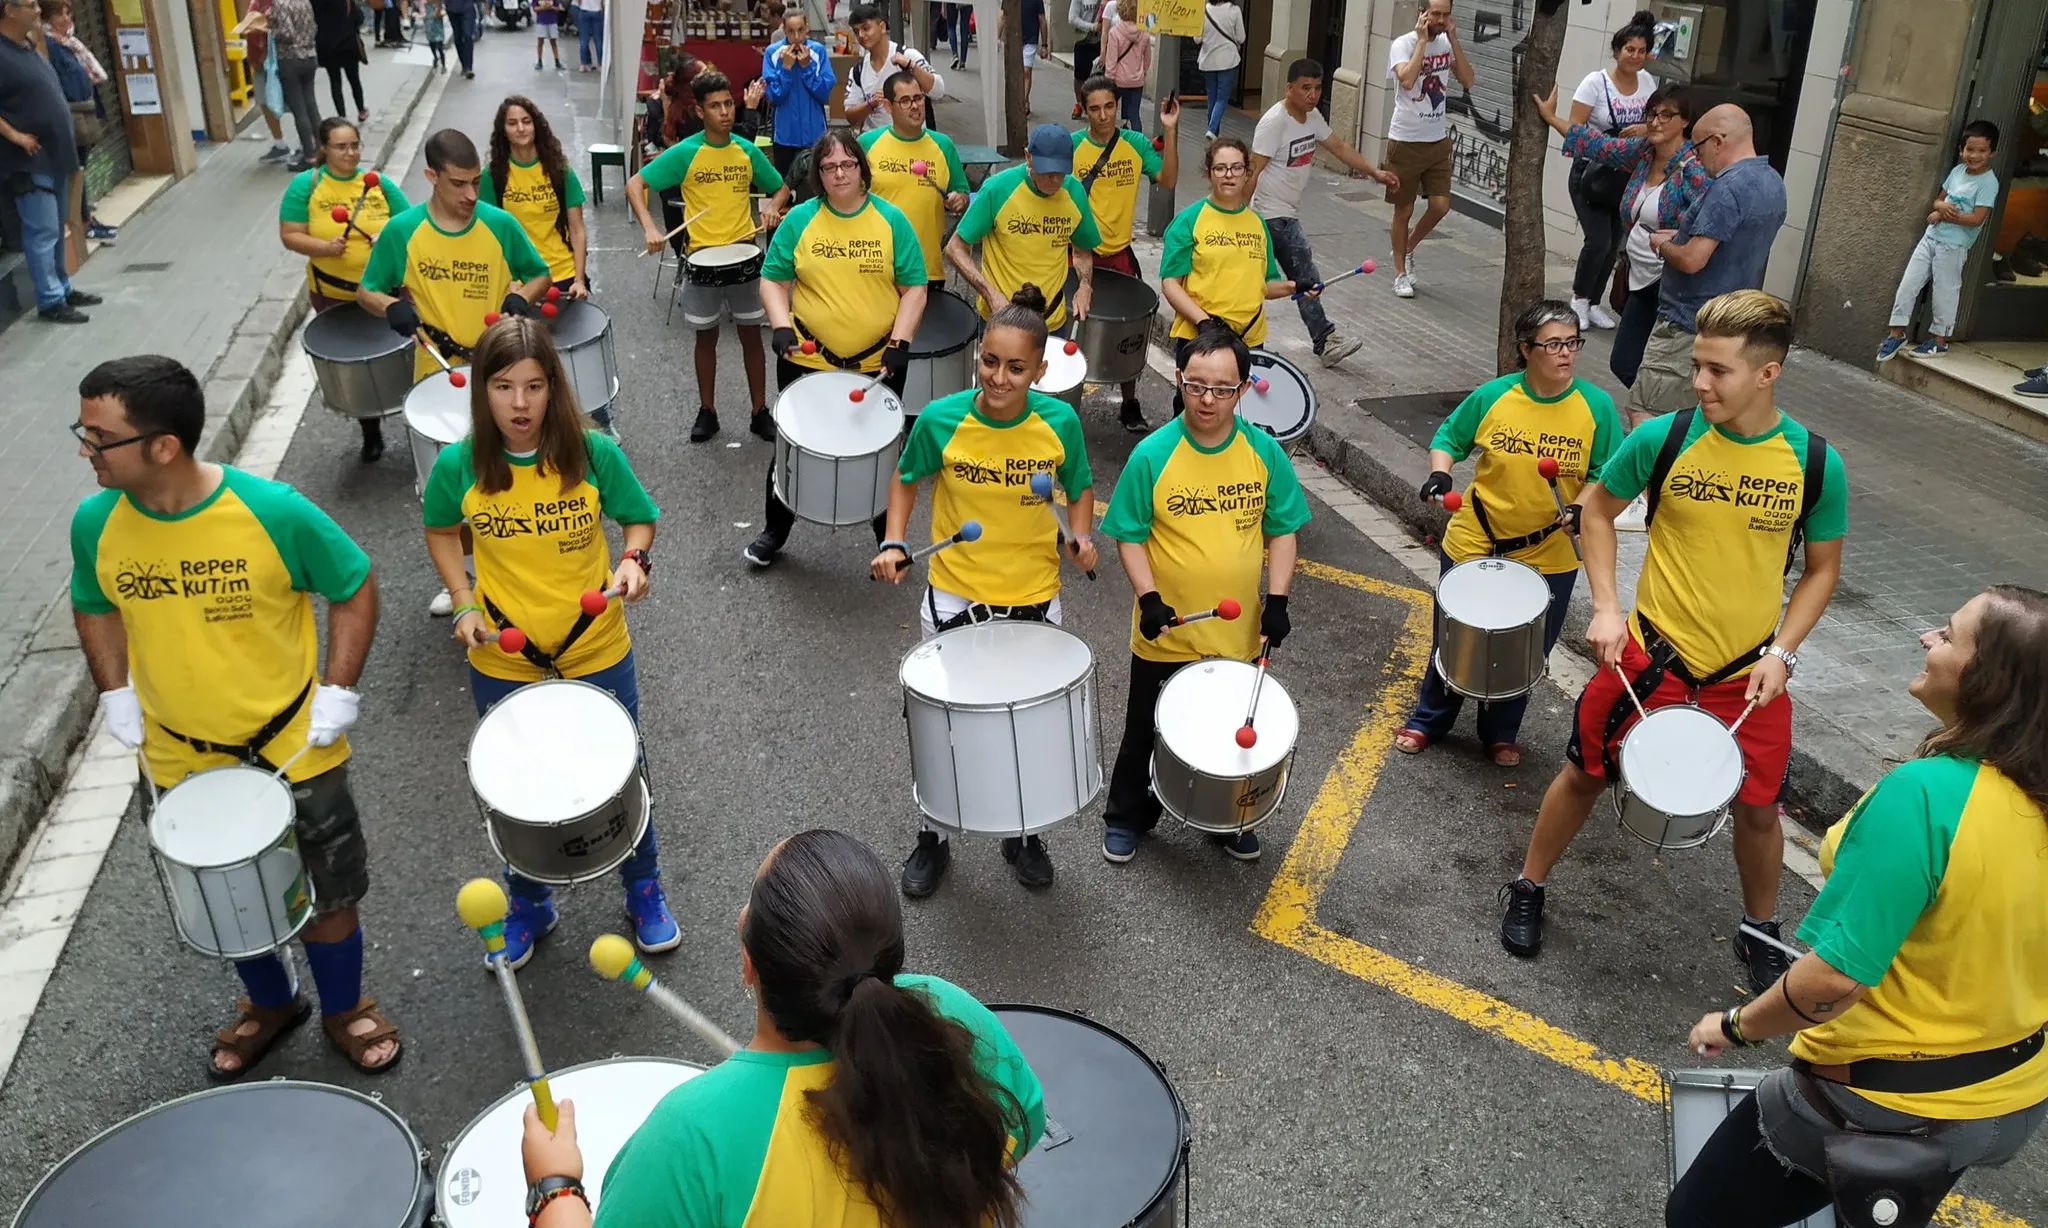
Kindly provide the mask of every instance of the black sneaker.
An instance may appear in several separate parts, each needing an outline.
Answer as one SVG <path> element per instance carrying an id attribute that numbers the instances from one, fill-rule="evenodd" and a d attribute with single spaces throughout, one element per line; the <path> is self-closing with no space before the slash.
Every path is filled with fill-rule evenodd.
<path id="1" fill-rule="evenodd" d="M 773 417 L 767 409 L 763 408 L 751 413 L 749 427 L 750 432 L 762 440 L 773 442 L 777 436 L 777 430 Z"/>
<path id="2" fill-rule="evenodd" d="M 752 565 L 759 568 L 766 568 L 772 566 L 781 548 L 781 544 L 772 533 L 765 531 L 743 549 L 743 557 Z"/>
<path id="3" fill-rule="evenodd" d="M 1219 834 L 1211 838 L 1233 859 L 1249 862 L 1258 860 L 1261 853 L 1260 841 L 1255 831 L 1248 830 L 1228 835 Z"/>
<path id="4" fill-rule="evenodd" d="M 1033 835 L 1021 840 L 1014 837 L 1002 839 L 1001 850 L 1004 860 L 1012 865 L 1016 879 L 1021 885 L 1034 890 L 1050 886 L 1054 880 L 1054 868 L 1039 836 Z"/>
<path id="5" fill-rule="evenodd" d="M 695 420 L 689 436 L 690 441 L 694 443 L 706 442 L 719 432 L 719 424 L 717 414 L 711 407 L 701 406 Z"/>
<path id="6" fill-rule="evenodd" d="M 1498 900 L 1505 910 L 1500 929 L 1501 943 L 1510 954 L 1526 958 L 1538 955 L 1542 942 L 1542 918 L 1545 890 L 1523 877 L 1501 888 Z"/>
<path id="7" fill-rule="evenodd" d="M 373 463 L 380 459 L 385 451 L 385 443 L 380 421 L 373 419 L 364 419 L 362 423 L 362 442 L 359 455 L 363 463 Z"/>
<path id="8" fill-rule="evenodd" d="M 38 309 L 38 317 L 45 322 L 64 324 L 81 324 L 89 322 L 89 316 L 73 307 L 68 302 L 52 307 Z"/>
<path id="9" fill-rule="evenodd" d="M 1736 957 L 1746 965 L 1750 987 L 1754 993 L 1761 994 L 1773 986 L 1789 969 L 1791 961 L 1779 946 L 1752 938 L 1738 927 L 1735 945 Z M 1755 928 L 1775 940 L 1781 937 L 1779 922 L 1773 920 L 1755 924 Z M 1743 920 L 1738 926 L 1749 924 Z"/>
<path id="10" fill-rule="evenodd" d="M 1140 404 L 1137 400 L 1127 400 L 1122 403 L 1119 418 L 1120 423 L 1126 431 L 1139 434 L 1146 433 L 1149 429 Z"/>
<path id="11" fill-rule="evenodd" d="M 934 892 L 950 864 L 950 844 L 933 831 L 925 830 L 919 832 L 916 846 L 904 863 L 900 881 L 901 890 L 907 896 L 913 898 L 926 898 Z"/>
<path id="12" fill-rule="evenodd" d="M 74 307 L 87 307 L 100 305 L 105 301 L 101 296 L 87 292 L 74 290 L 67 295 L 67 305 Z"/>

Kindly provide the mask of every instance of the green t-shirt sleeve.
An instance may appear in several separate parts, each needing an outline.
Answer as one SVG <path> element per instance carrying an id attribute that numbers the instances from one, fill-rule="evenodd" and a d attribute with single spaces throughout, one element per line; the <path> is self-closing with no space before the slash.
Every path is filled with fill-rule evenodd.
<path id="1" fill-rule="evenodd" d="M 1155 482 L 1182 437 L 1180 422 L 1176 420 L 1146 436 L 1134 449 L 1116 481 L 1100 528 L 1105 535 L 1117 541 L 1137 543 L 1147 541 L 1152 527 Z"/>
<path id="2" fill-rule="evenodd" d="M 1196 202 L 1175 215 L 1164 233 L 1160 272 L 1162 278 L 1171 277 L 1184 278 L 1191 273 L 1195 223 L 1202 206 L 1202 202 Z"/>
<path id="3" fill-rule="evenodd" d="M 474 481 L 471 459 L 471 440 L 465 439 L 441 449 L 435 461 L 422 494 L 423 524 L 429 528 L 449 528 L 461 524 L 465 519 L 462 507 L 463 497 Z"/>
<path id="4" fill-rule="evenodd" d="M 693 134 L 664 151 L 641 168 L 640 177 L 647 188 L 657 193 L 679 186 L 687 176 L 691 162 L 702 143 L 698 135 Z"/>
<path id="5" fill-rule="evenodd" d="M 1501 380 L 1497 379 L 1475 389 L 1446 417 L 1432 437 L 1429 448 L 1449 453 L 1455 461 L 1463 461 L 1473 448 L 1478 428 L 1501 393 Z"/>
<path id="6" fill-rule="evenodd" d="M 1640 426 L 1625 436 L 1601 472 L 1600 481 L 1609 494 L 1624 501 L 1631 500 L 1645 491 L 1658 455 L 1676 421 L 1676 414 Z"/>
<path id="7" fill-rule="evenodd" d="M 929 280 L 919 237 L 906 215 L 879 197 L 871 196 L 870 201 L 888 220 L 892 236 L 895 285 L 905 287 L 926 285 Z"/>
<path id="8" fill-rule="evenodd" d="M 488 166 L 482 169 L 478 182 L 478 199 L 482 201 L 502 207 L 502 198 Z"/>
<path id="9" fill-rule="evenodd" d="M 1261 530 L 1268 537 L 1277 537 L 1297 532 L 1311 518 L 1311 509 L 1285 448 L 1264 431 L 1241 424 L 1237 426 L 1266 465 L 1267 473 L 1266 501 Z"/>
<path id="10" fill-rule="evenodd" d="M 409 208 L 411 204 L 400 188 L 395 178 L 391 176 L 380 176 L 380 188 L 386 202 L 389 214 L 394 217 Z"/>
<path id="11" fill-rule="evenodd" d="M 607 433 L 591 430 L 584 433 L 590 457 L 592 483 L 598 488 L 601 513 L 621 524 L 647 524 L 658 520 L 659 509 L 640 482 L 617 443 Z"/>
<path id="12" fill-rule="evenodd" d="M 279 218 L 281 223 L 308 223 L 312 187 L 319 172 L 317 168 L 311 168 L 296 175 L 290 180 L 281 200 Z"/>
<path id="13" fill-rule="evenodd" d="M 794 207 L 775 230 L 763 265 L 762 276 L 768 280 L 780 282 L 792 282 L 795 276 L 794 259 L 800 236 L 815 214 L 821 199 L 815 197 Z"/>
<path id="14" fill-rule="evenodd" d="M 564 166 L 564 187 L 562 205 L 564 209 L 581 206 L 586 203 L 585 190 L 576 171 L 572 168 Z"/>
<path id="15" fill-rule="evenodd" d="M 964 990 L 938 977 L 900 976 L 897 983 L 904 989 L 923 989 L 936 1011 L 966 1028 L 975 1038 L 973 1057 L 979 1074 L 989 1083 L 1007 1092 L 1022 1118 L 1010 1122 L 1014 1144 L 1010 1159 L 1013 1165 L 1029 1153 L 1045 1133 L 1045 1111 L 1042 1086 L 1022 1052 L 994 1013 Z M 1012 1106 L 1005 1103 L 1006 1116 Z"/>
<path id="16" fill-rule="evenodd" d="M 1021 181 L 1020 177 L 1011 170 L 992 176 L 972 198 L 955 232 L 965 242 L 971 244 L 978 243 L 992 231 L 998 211 Z"/>
<path id="17" fill-rule="evenodd" d="M 764 194 L 773 194 L 783 187 L 784 179 L 758 145 L 751 141 L 738 141 L 747 155 L 752 169 L 752 184 L 754 189 Z"/>
<path id="18" fill-rule="evenodd" d="M 1830 874 L 1798 930 L 1798 937 L 1829 965 L 1867 987 L 1879 983 L 1921 914 L 1933 903 L 1947 865 L 1948 851 L 1978 769 L 1975 763 L 1948 757 L 1912 760 L 1892 770 L 1850 811 L 1835 852 Z"/>
<path id="19" fill-rule="evenodd" d="M 487 217 L 487 223 L 497 236 L 505 254 L 515 283 L 523 283 L 548 274 L 548 266 L 523 228 L 512 215 L 501 210 L 494 209 Z"/>
<path id="20" fill-rule="evenodd" d="M 396 294 L 404 284 L 409 240 L 419 221 L 419 214 L 409 209 L 406 214 L 393 220 L 378 236 L 374 242 L 360 284 L 363 289 L 382 294 Z"/>
<path id="21" fill-rule="evenodd" d="M 1047 419 L 1061 441 L 1064 457 L 1058 471 L 1059 480 L 1069 502 L 1093 485 L 1092 469 L 1087 455 L 1084 434 L 1078 416 L 1070 405 L 1056 397 L 1034 392 L 1028 398 L 1043 418 Z"/>
<path id="22" fill-rule="evenodd" d="M 889 128 L 886 127 L 867 129 L 856 136 L 856 141 L 864 152 L 871 152 L 874 145 Z"/>
<path id="23" fill-rule="evenodd" d="M 115 490 L 102 490 L 85 499 L 75 510 L 70 527 L 70 536 L 73 567 L 70 583 L 71 602 L 76 611 L 87 614 L 104 614 L 114 612 L 116 607 L 105 595 L 97 579 L 96 568 L 98 544 L 106 522 L 122 496 Z"/>
<path id="24" fill-rule="evenodd" d="M 1269 227 L 1264 218 L 1259 218 L 1260 225 L 1266 236 L 1266 280 L 1270 282 L 1282 279 L 1283 273 L 1276 257 L 1276 249 Z"/>
<path id="25" fill-rule="evenodd" d="M 1121 129 L 1120 138 L 1129 146 L 1139 159 L 1143 173 L 1147 178 L 1156 180 L 1163 168 L 1163 159 L 1160 151 L 1154 148 L 1151 142 L 1132 129 Z"/>
<path id="26" fill-rule="evenodd" d="M 687 1083 L 664 1099 L 618 1151 L 604 1174 L 585 1173 L 586 1182 L 602 1176 L 593 1228 L 723 1228 L 725 1222 L 717 1215 L 723 1192 L 717 1188 L 717 1153 L 698 1122 L 716 1119 L 717 1097 L 712 1104 L 697 1104 L 705 1098 L 692 1094 Z"/>
<path id="27" fill-rule="evenodd" d="M 1069 175 L 1064 182 L 1065 190 L 1080 212 L 1080 218 L 1071 240 L 1074 247 L 1092 251 L 1101 245 L 1101 236 L 1086 191 L 1074 176 Z"/>
<path id="28" fill-rule="evenodd" d="M 946 189 L 948 193 L 969 191 L 968 181 L 955 144 L 946 134 L 933 132 L 929 134 L 940 149 L 947 168 Z"/>
<path id="29" fill-rule="evenodd" d="M 1594 433 L 1586 480 L 1591 481 L 1600 478 L 1624 436 L 1619 416 L 1612 399 L 1603 389 L 1581 383 L 1580 391 L 1594 419 Z"/>
<path id="30" fill-rule="evenodd" d="M 905 483 L 914 483 L 939 472 L 943 464 L 943 451 L 971 406 L 975 392 L 969 389 L 948 395 L 930 403 L 915 418 L 899 458 L 898 475 Z"/>
<path id="31" fill-rule="evenodd" d="M 296 590 L 316 592 L 333 602 L 346 601 L 358 591 L 372 569 L 367 554 L 329 515 L 292 487 L 226 467 L 226 479 L 232 492 L 249 508 L 276 547 Z"/>
<path id="32" fill-rule="evenodd" d="M 1823 486 L 1819 500 L 1805 523 L 1805 538 L 1812 542 L 1836 541 L 1846 535 L 1848 494 L 1844 467 L 1838 452 L 1830 444 L 1825 451 Z"/>

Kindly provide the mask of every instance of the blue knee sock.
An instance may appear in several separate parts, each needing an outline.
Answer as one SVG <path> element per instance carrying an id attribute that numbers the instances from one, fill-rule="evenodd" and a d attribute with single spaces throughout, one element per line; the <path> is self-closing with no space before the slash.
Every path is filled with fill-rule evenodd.
<path id="1" fill-rule="evenodd" d="M 341 1014 L 354 1009 L 361 998 L 363 955 L 363 934 L 359 926 L 342 940 L 330 943 L 307 942 L 303 944 L 308 964 L 317 989 L 323 1015 Z"/>
<path id="2" fill-rule="evenodd" d="M 250 1002 L 259 1008 L 274 1009 L 284 1006 L 292 1000 L 293 988 L 288 970 L 276 954 L 235 962 L 235 968 L 246 989 Z"/>

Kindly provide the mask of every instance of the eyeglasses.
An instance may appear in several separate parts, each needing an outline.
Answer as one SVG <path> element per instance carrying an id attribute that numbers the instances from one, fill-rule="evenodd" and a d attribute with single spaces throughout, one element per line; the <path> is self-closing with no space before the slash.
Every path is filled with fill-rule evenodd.
<path id="1" fill-rule="evenodd" d="M 890 101 L 893 106 L 904 106 L 912 104 L 921 104 L 927 100 L 925 95 L 920 93 L 899 96 Z"/>
<path id="2" fill-rule="evenodd" d="M 1728 139 L 1726 134 L 1712 133 L 1703 135 L 1695 133 L 1692 142 L 1696 151 L 1702 151 L 1709 141 L 1719 141 L 1724 142 Z"/>
<path id="3" fill-rule="evenodd" d="M 144 432 L 125 438 L 105 443 L 98 442 L 89 436 L 81 420 L 70 425 L 69 429 L 75 438 L 96 456 L 102 456 L 114 450 L 170 433 L 159 431 Z"/>
<path id="4" fill-rule="evenodd" d="M 1567 353 L 1576 353 L 1585 347 L 1586 341 L 1582 336 L 1568 339 L 1554 339 L 1546 341 L 1526 343 L 1533 349 L 1540 349 L 1553 356 L 1560 356 Z"/>
<path id="5" fill-rule="evenodd" d="M 1217 176 L 1236 176 L 1246 174 L 1248 170 L 1248 165 L 1241 163 L 1234 163 L 1230 164 L 1215 164 L 1210 167 L 1210 173 Z"/>
<path id="6" fill-rule="evenodd" d="M 328 149 L 338 152 L 359 152 L 362 144 L 358 142 L 336 143 L 327 144 Z"/>
<path id="7" fill-rule="evenodd" d="M 850 160 L 842 160 L 830 162 L 820 163 L 817 168 L 819 174 L 840 173 L 858 173 L 859 164 Z"/>
<path id="8" fill-rule="evenodd" d="M 1224 385 L 1210 385 L 1184 380 L 1179 384 L 1184 397 L 1208 400 L 1224 400 L 1236 397 L 1242 390 L 1245 381 Z"/>
<path id="9" fill-rule="evenodd" d="M 1681 112 L 1671 109 L 1658 109 L 1648 112 L 1645 117 L 1646 120 L 1681 120 L 1683 116 Z"/>

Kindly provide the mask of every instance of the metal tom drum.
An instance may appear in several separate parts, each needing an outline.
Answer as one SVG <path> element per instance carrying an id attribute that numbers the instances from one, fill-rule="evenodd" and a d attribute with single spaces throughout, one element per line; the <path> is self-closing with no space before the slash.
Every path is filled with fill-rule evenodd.
<path id="1" fill-rule="evenodd" d="M 435 1222 L 447 1228 L 498 1228 L 524 1221 L 527 1186 L 520 1159 L 523 1114 L 533 1097 L 523 1083 L 478 1115 L 446 1149 L 436 1182 Z M 584 1157 L 592 1210 L 600 1203 L 602 1174 L 658 1103 L 675 1088 L 702 1073 L 704 1068 L 688 1062 L 661 1058 L 622 1057 L 590 1062 L 549 1073 L 549 1083 L 557 1100 L 572 1099 L 577 1109 L 578 1142 Z"/>
<path id="2" fill-rule="evenodd" d="M 1022 1053 L 1042 1087 L 1046 1117 L 1045 1135 L 1015 1168 L 1026 1195 L 1022 1223 L 1029 1228 L 1167 1228 L 1181 1218 L 1189 1174 L 1190 1128 L 1183 1104 L 1161 1067 L 1127 1038 L 1101 1024 L 1061 1010 L 1036 1005 L 990 1004 L 990 1008 Z"/>
<path id="3" fill-rule="evenodd" d="M 524 685 L 490 707 L 476 725 L 467 755 L 468 775 L 494 851 L 516 872 L 543 883 L 566 884 L 594 879 L 619 866 L 630 856 L 650 820 L 650 797 L 640 762 L 640 742 L 630 714 L 609 692 L 583 681 L 552 679 Z"/>
<path id="4" fill-rule="evenodd" d="M 424 489 L 441 449 L 466 437 L 471 427 L 471 388 L 455 388 L 446 372 L 437 371 L 420 380 L 406 396 L 404 414 L 416 476 L 416 494 L 423 498 Z M 469 367 L 452 368 L 469 377 Z"/>
<path id="5" fill-rule="evenodd" d="M 1503 700 L 1527 694 L 1545 674 L 1547 660 L 1543 640 L 1551 593 L 1543 574 L 1525 564 L 1509 559 L 1481 558 L 1454 565 L 1440 577 L 1436 597 L 1436 669 L 1454 692 L 1483 701 Z"/>
<path id="6" fill-rule="evenodd" d="M 724 287 L 742 285 L 759 279 L 764 262 L 763 248 L 750 243 L 735 243 L 708 247 L 689 253 L 686 257 L 686 277 L 691 284 L 708 287 Z"/>
<path id="7" fill-rule="evenodd" d="M 1057 397 L 1078 408 L 1082 398 L 1086 381 L 1091 378 L 1088 357 L 1076 342 L 1056 336 L 1049 336 L 1045 351 L 1046 373 L 1031 386 L 1036 391 Z M 1076 347 L 1071 354 L 1067 348 L 1070 344 Z"/>
<path id="8" fill-rule="evenodd" d="M 414 382 L 413 341 L 394 332 L 385 321 L 352 301 L 323 311 L 309 319 L 301 336 L 302 347 L 311 361 L 325 402 L 337 412 L 359 419 L 375 419 L 399 411 Z"/>
<path id="9" fill-rule="evenodd" d="M 1048 622 L 997 620 L 940 633 L 912 648 L 900 665 L 917 805 L 933 825 L 950 831 L 1019 835 L 1044 831 L 1082 811 L 1102 790 L 1092 653 L 1084 641 Z"/>
<path id="10" fill-rule="evenodd" d="M 1098 267 L 1094 275 L 1092 297 L 1088 316 L 1076 324 L 1073 330 L 1092 382 L 1106 384 L 1137 380 L 1145 371 L 1150 327 L 1160 302 L 1159 293 L 1141 279 Z"/>
<path id="11" fill-rule="evenodd" d="M 863 374 L 835 371 L 811 373 L 791 383 L 777 398 L 774 415 L 777 432 L 773 485 L 776 496 L 801 519 L 830 526 L 864 524 L 886 511 L 889 489 L 894 484 L 903 431 L 903 408 L 897 394 Z M 851 401 L 850 393 L 865 388 L 861 402 Z"/>
<path id="12" fill-rule="evenodd" d="M 1741 1069 L 1702 1069 L 1663 1071 L 1665 1116 L 1670 1186 L 1675 1187 L 1723 1121 L 1767 1077 L 1764 1071 Z M 1788 1228 L 1836 1228 L 1837 1222 L 1833 1208 L 1828 1206 Z"/>
<path id="13" fill-rule="evenodd" d="M 907 412 L 915 413 L 935 399 L 974 387 L 975 342 L 983 331 L 983 321 L 966 300 L 945 290 L 932 290 L 916 332 L 910 344 L 910 361 L 905 380 L 904 404 Z"/>
<path id="14" fill-rule="evenodd" d="M 429 1213 L 431 1193 L 424 1170 L 425 1151 L 408 1125 L 378 1099 L 332 1085 L 281 1079 L 209 1089 L 158 1105 L 117 1124 L 68 1155 L 36 1187 L 12 1219 L 13 1228 L 129 1228 L 136 1225 L 206 1225 L 223 1223 L 225 1205 L 255 1209 L 252 1221 L 270 1224 L 347 1225 L 351 1228 L 420 1228 Z M 517 1166 L 517 1145 L 507 1152 Z"/>
<path id="15" fill-rule="evenodd" d="M 1284 444 L 1292 442 L 1307 433 L 1315 420 L 1317 408 L 1316 394 L 1304 373 L 1288 360 L 1266 350 L 1253 349 L 1250 354 L 1253 385 L 1244 392 L 1238 407 L 1238 415 Z"/>
<path id="16" fill-rule="evenodd" d="M 1661 850 L 1692 849 L 1706 843 L 1729 822 L 1729 812 L 1746 772 L 1737 738 L 1717 716 L 1685 703 L 1650 710 L 1624 737 L 1616 757 L 1619 767 L 1618 779 L 1612 782 L 1613 805 L 1621 825 L 1637 838 Z"/>
<path id="17" fill-rule="evenodd" d="M 313 917 L 313 896 L 296 843 L 295 806 L 290 785 L 267 770 L 240 764 L 197 771 L 157 797 L 147 825 L 152 855 L 179 937 L 196 951 L 228 959 L 252 958 L 275 950 L 295 937 Z"/>
<path id="18" fill-rule="evenodd" d="M 620 386 L 619 370 L 614 348 L 611 322 L 606 312 L 587 299 L 573 300 L 563 299 L 558 304 L 558 314 L 548 322 L 568 380 L 575 393 L 580 409 L 587 414 L 598 415 L 605 412 L 616 397 Z"/>
<path id="19" fill-rule="evenodd" d="M 1298 710 L 1278 679 L 1268 675 L 1260 689 L 1254 724 L 1258 740 L 1247 750 L 1236 743 L 1258 672 L 1253 664 L 1227 659 L 1208 659 L 1188 664 L 1174 673 L 1160 691 L 1155 710 L 1156 741 L 1151 761 L 1153 790 L 1164 809 L 1178 820 L 1200 831 L 1223 834 L 1252 829 L 1272 815 L 1284 801 L 1299 728 Z"/>

